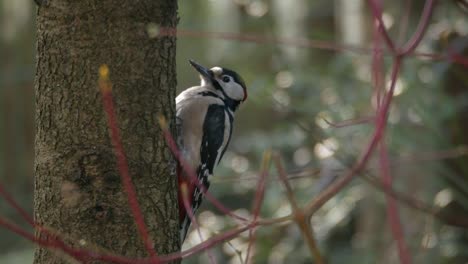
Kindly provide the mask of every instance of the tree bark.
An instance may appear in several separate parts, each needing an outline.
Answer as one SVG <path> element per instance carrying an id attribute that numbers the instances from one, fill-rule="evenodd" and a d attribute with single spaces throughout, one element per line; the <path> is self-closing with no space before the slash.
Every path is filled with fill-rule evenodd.
<path id="1" fill-rule="evenodd" d="M 104 63 L 109 66 L 116 112 L 124 148 L 142 212 L 157 254 L 165 254 L 179 250 L 178 226 L 177 189 L 173 158 L 166 145 L 157 121 L 157 114 L 161 114 L 170 120 L 174 119 L 176 79 L 175 66 L 176 37 L 155 37 L 151 32 L 158 26 L 175 27 L 177 23 L 177 0 L 47 0 L 38 7 L 37 20 L 37 68 L 35 84 L 36 101 L 35 176 L 34 214 L 36 222 L 57 232 L 71 245 L 88 247 L 94 250 L 104 249 L 108 252 L 134 257 L 142 257 L 148 255 L 136 228 L 116 166 L 116 160 L 110 140 L 101 95 L 97 87 L 98 67 Z M 64 254 L 43 248 L 37 248 L 34 263 L 68 263 Z"/>

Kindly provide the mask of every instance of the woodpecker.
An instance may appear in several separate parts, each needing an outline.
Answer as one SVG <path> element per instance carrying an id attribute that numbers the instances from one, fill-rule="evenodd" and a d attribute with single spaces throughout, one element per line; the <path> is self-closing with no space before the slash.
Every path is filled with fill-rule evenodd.
<path id="1" fill-rule="evenodd" d="M 204 194 L 198 186 L 203 185 L 206 192 L 209 187 L 214 168 L 221 160 L 231 140 L 235 112 L 241 103 L 247 99 L 247 92 L 245 83 L 239 74 L 229 69 L 220 67 L 206 68 L 189 59 L 190 63 L 200 75 L 201 84 L 187 89 L 179 94 L 176 98 L 176 124 L 178 135 L 177 144 L 183 159 L 191 166 L 197 177 L 199 184 L 195 183 L 193 179 L 185 173 L 179 163 L 177 169 L 179 192 L 180 242 L 184 241 L 191 223 L 191 219 L 185 209 L 181 188 L 183 184 L 187 186 L 189 203 L 194 214 L 201 204 Z"/>

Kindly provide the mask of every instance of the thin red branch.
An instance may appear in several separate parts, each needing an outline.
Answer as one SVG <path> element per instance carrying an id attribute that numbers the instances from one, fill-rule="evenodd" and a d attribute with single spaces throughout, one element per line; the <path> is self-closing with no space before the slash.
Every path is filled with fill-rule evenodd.
<path id="1" fill-rule="evenodd" d="M 372 122 L 375 118 L 376 117 L 359 117 L 361 118 L 357 118 L 345 120 L 335 123 L 331 122 L 324 118 L 323 119 L 325 123 L 334 128 L 340 128 L 352 126 L 356 125 L 365 124 Z"/>
<path id="2" fill-rule="evenodd" d="M 266 179 L 268 175 L 270 164 L 271 155 L 271 151 L 266 151 L 263 156 L 262 167 L 258 181 L 256 189 L 255 196 L 252 206 L 252 212 L 253 218 L 252 223 L 257 222 L 260 212 L 261 207 L 264 197 L 266 183 Z M 251 260 L 250 254 L 252 246 L 255 242 L 255 238 L 256 239 L 254 230 L 253 228 L 249 230 L 249 241 L 246 254 L 246 263 L 251 263 L 252 259 Z"/>
<path id="3" fill-rule="evenodd" d="M 389 195 L 386 195 L 387 203 L 387 215 L 391 230 L 394 238 L 397 244 L 398 251 L 400 260 L 400 263 L 407 264 L 411 263 L 411 256 L 405 242 L 403 228 L 401 223 L 395 198 Z M 382 178 L 384 185 L 385 189 L 388 190 L 392 188 L 392 177 L 390 171 L 390 166 L 388 156 L 388 152 L 384 139 L 380 143 L 379 161 L 382 173 Z"/>
<path id="4" fill-rule="evenodd" d="M 127 195 L 128 202 L 137 227 L 138 231 L 149 254 L 155 258 L 156 263 L 159 262 L 155 252 L 153 243 L 149 236 L 142 212 L 139 205 L 135 188 L 130 175 L 127 161 L 121 140 L 117 120 L 115 113 L 112 92 L 112 86 L 108 76 L 109 72 L 107 65 L 102 65 L 99 69 L 99 85 L 102 96 L 103 105 L 106 115 L 111 139 L 115 154 L 117 158 L 117 167 L 121 177 L 124 189 Z"/>
<path id="5" fill-rule="evenodd" d="M 48 243 L 52 243 L 53 240 L 56 245 L 64 245 L 63 239 L 53 232 L 46 228 L 37 224 L 34 220 L 15 200 L 3 187 L 4 186 L 0 185 L 0 196 L 4 198 L 9 205 L 33 228 L 37 231 L 37 236 L 44 236 L 48 238 Z M 30 234 L 26 231 L 17 226 L 10 223 L 5 219 L 0 219 L 0 226 L 1 226 L 30 240 L 31 240 Z"/>
<path id="6" fill-rule="evenodd" d="M 374 17 L 379 23 L 374 28 L 374 39 L 373 44 L 376 51 L 373 54 L 372 61 L 373 63 L 372 72 L 374 88 L 377 98 L 377 112 L 386 111 L 381 108 L 381 92 L 384 91 L 384 78 L 383 57 L 382 52 L 377 52 L 377 50 L 381 50 L 381 36 L 394 54 L 395 52 L 395 46 L 383 24 L 381 8 L 382 1 L 378 0 L 370 0 L 370 5 L 373 11 Z M 389 221 L 390 228 L 398 246 L 398 250 L 400 261 L 400 263 L 407 264 L 411 263 L 411 258 L 405 243 L 401 224 L 395 200 L 393 197 L 386 195 L 387 201 L 387 214 Z M 379 144 L 379 162 L 382 172 L 382 176 L 387 188 L 391 188 L 392 180 L 387 150 L 384 137 L 385 129 L 382 129 L 382 139 Z M 384 100 L 393 97 L 393 93 L 398 71 L 393 71 L 391 78 L 391 88 L 385 95 Z M 401 57 L 399 55 L 396 59 L 395 64 L 400 64 Z M 379 119 L 387 118 L 386 113 L 379 115 Z M 376 119 L 376 127 L 380 126 L 378 121 L 382 122 L 382 120 Z"/>
<path id="7" fill-rule="evenodd" d="M 407 194 L 397 191 L 392 188 L 387 186 L 375 177 L 367 176 L 362 175 L 362 179 L 375 188 L 392 197 L 398 201 L 402 204 L 438 219 L 440 222 L 450 225 L 457 226 L 463 228 L 468 228 L 468 214 L 450 214 L 442 213 L 439 208 L 434 207 L 426 203 L 414 198 Z"/>
<path id="8" fill-rule="evenodd" d="M 390 163 L 391 167 L 396 167 L 403 163 L 409 163 L 413 164 L 421 162 L 438 161 L 457 158 L 468 155 L 468 146 L 462 146 L 464 145 L 453 148 L 444 150 L 430 151 L 421 151 L 414 153 L 401 154 L 398 156 L 390 159 Z M 305 167 L 298 170 L 288 171 L 287 174 L 288 181 L 293 180 L 307 178 L 318 178 L 321 171 L 321 168 L 311 167 Z M 257 180 L 259 177 L 249 176 L 224 176 L 213 180 L 213 182 L 225 183 L 228 182 L 251 181 Z M 267 181 L 280 181 L 280 179 L 276 178 L 271 178 Z"/>
<path id="9" fill-rule="evenodd" d="M 359 53 L 368 53 L 369 49 L 368 48 L 352 45 L 343 45 L 332 42 L 319 40 L 312 40 L 304 38 L 287 38 L 263 36 L 258 34 L 252 33 L 217 32 L 184 29 L 164 27 L 160 31 L 160 36 L 177 36 L 201 38 L 209 38 L 229 40 L 245 42 L 251 42 L 261 44 L 276 44 L 299 47 L 302 48 L 314 48 L 335 51 L 349 51 Z"/>
<path id="10" fill-rule="evenodd" d="M 192 225 L 196 230 L 198 234 L 201 241 L 205 240 L 204 239 L 201 232 L 200 227 L 196 218 L 194 215 L 192 208 L 190 204 L 188 190 L 187 184 L 184 182 L 178 187 L 181 189 L 183 204 L 185 208 L 185 210 L 189 217 L 192 223 Z M 216 260 L 214 256 L 209 249 L 208 251 L 207 249 L 207 254 L 209 258 L 211 263 L 214 264 L 216 263 Z"/>
<path id="11" fill-rule="evenodd" d="M 298 206 L 284 172 L 280 176 L 286 188 L 287 193 L 294 210 L 294 216 L 271 219 L 262 219 L 258 220 L 260 208 L 263 200 L 266 175 L 259 179 L 259 186 L 253 206 L 254 219 L 246 225 L 216 236 L 188 250 L 171 254 L 158 258 L 149 237 L 141 210 L 140 210 L 134 185 L 129 174 L 128 166 L 121 141 L 115 114 L 110 82 L 106 74 L 99 76 L 103 102 L 108 121 L 109 131 L 117 159 L 117 166 L 119 170 L 127 197 L 139 234 L 144 242 L 146 248 L 152 257 L 143 259 L 136 259 L 115 255 L 110 255 L 94 252 L 88 249 L 74 248 L 66 244 L 50 232 L 36 224 L 32 218 L 28 215 L 0 185 L 0 194 L 28 223 L 39 231 L 39 236 L 35 236 L 5 219 L 0 216 L 0 225 L 40 246 L 61 251 L 80 261 L 98 260 L 115 263 L 142 263 L 166 262 L 194 255 L 210 248 L 219 243 L 229 240 L 246 231 L 253 237 L 255 228 L 259 226 L 295 220 L 297 221 L 297 215 L 302 215 L 300 223 L 304 224 L 306 219 L 351 181 L 357 173 L 363 170 L 376 147 L 380 144 L 380 164 L 382 168 L 384 182 L 381 187 L 386 195 L 388 202 L 388 216 L 399 250 L 402 263 L 407 263 L 411 261 L 403 239 L 403 234 L 396 206 L 396 201 L 403 201 L 412 206 L 448 222 L 468 225 L 466 219 L 453 219 L 441 214 L 435 209 L 427 205 L 422 205 L 415 201 L 396 192 L 391 188 L 392 182 L 388 154 L 385 143 L 382 139 L 385 132 L 386 122 L 395 84 L 403 56 L 416 56 L 429 58 L 435 60 L 446 60 L 461 64 L 468 68 L 468 58 L 450 51 L 445 54 L 439 54 L 419 53 L 415 51 L 425 33 L 435 5 L 435 0 L 427 0 L 416 30 L 408 42 L 402 48 L 397 50 L 385 27 L 382 17 L 382 11 L 377 0 L 369 0 L 370 5 L 380 33 L 394 59 L 390 89 L 379 102 L 375 119 L 375 129 L 371 139 L 358 162 L 338 180 L 312 200 L 302 210 Z M 162 28 L 161 35 L 168 34 L 192 37 L 204 37 L 235 40 L 269 44 L 274 43 L 309 48 L 314 48 L 337 51 L 345 50 L 363 53 L 374 52 L 375 65 L 381 65 L 383 55 L 388 54 L 379 44 L 371 48 L 341 45 L 330 42 L 302 39 L 273 38 L 250 34 L 243 34 L 219 32 L 207 32 L 183 30 L 176 31 L 172 29 Z M 164 134 L 178 161 L 191 177 L 196 179 L 194 172 L 181 157 L 172 136 L 166 127 Z M 245 222 L 249 220 L 234 214 L 205 190 L 203 185 L 199 186 L 209 200 L 222 212 Z M 313 238 L 312 230 L 308 227 L 299 225 L 308 239 Z M 376 75 L 383 72 L 381 68 L 373 67 Z M 246 259 L 250 259 L 250 243 Z M 380 87 L 381 80 L 374 85 Z M 188 203 L 184 199 L 184 207 Z M 196 224 L 192 214 L 192 222 Z"/>
<path id="12" fill-rule="evenodd" d="M 6 219 L 0 216 L 0 226 L 1 226 L 10 231 L 33 242 L 36 242 L 37 240 L 35 236 L 29 232 L 28 232 L 22 228 L 12 223 Z"/>
<path id="13" fill-rule="evenodd" d="M 164 27 L 160 29 L 160 36 L 175 36 L 182 37 L 205 38 L 219 39 L 262 44 L 274 44 L 298 47 L 301 48 L 318 49 L 343 52 L 341 51 L 347 51 L 362 54 L 370 54 L 376 51 L 371 47 L 367 47 L 352 45 L 346 45 L 338 44 L 334 42 L 318 40 L 286 38 L 275 38 L 252 33 L 213 32 L 197 30 L 179 29 Z M 407 56 L 413 56 L 435 60 L 445 60 L 464 65 L 468 65 L 468 58 L 461 55 L 419 52 L 413 52 L 405 55 Z M 395 56 L 394 53 L 382 50 L 383 54 L 386 55 Z"/>
<path id="14" fill-rule="evenodd" d="M 392 54 L 395 54 L 396 49 L 393 41 L 390 37 L 383 21 L 382 17 L 382 13 L 380 1 L 376 0 L 369 0 L 368 2 L 373 14 L 373 16 L 376 21 L 378 28 L 379 32 L 382 36 L 386 44 L 390 50 Z"/>
<path id="15" fill-rule="evenodd" d="M 453 52 L 448 52 L 444 54 L 437 54 L 433 53 L 421 52 L 414 51 L 414 52 L 410 54 L 429 59 L 436 61 L 447 61 L 462 65 L 466 67 L 468 67 L 468 57 L 466 57 L 461 54 Z"/>
<path id="16" fill-rule="evenodd" d="M 233 249 L 234 251 L 237 256 L 239 260 L 239 263 L 243 264 L 245 263 L 243 258 L 242 255 L 242 251 L 235 247 L 230 241 L 226 241 L 226 244 L 231 247 L 232 251 Z"/>
<path id="17" fill-rule="evenodd" d="M 0 183 L 0 196 L 4 198 L 9 205 L 23 218 L 30 226 L 35 227 L 36 225 L 32 217 L 27 213 L 3 187 Z"/>
<path id="18" fill-rule="evenodd" d="M 384 130 L 386 126 L 386 122 L 389 109 L 392 100 L 395 83 L 401 64 L 401 58 L 397 57 L 394 62 L 392 72 L 390 90 L 383 99 L 382 107 L 380 109 L 377 114 L 374 133 L 370 141 L 364 151 L 362 156 L 350 170 L 342 177 L 337 180 L 307 204 L 304 211 L 310 214 L 310 215 L 320 208 L 337 193 L 341 190 L 353 179 L 355 175 L 363 169 L 381 139 Z"/>
<path id="19" fill-rule="evenodd" d="M 382 94 L 385 91 L 384 82 L 385 78 L 384 74 L 383 55 L 381 39 L 383 35 L 381 31 L 378 23 L 374 23 L 373 38 L 373 45 L 374 51 L 372 55 L 372 82 L 374 89 L 374 93 L 376 97 L 376 106 L 378 110 L 381 104 Z M 381 1 L 375 3 L 380 11 L 381 8 Z"/>
<path id="20" fill-rule="evenodd" d="M 230 240 L 236 237 L 240 234 L 252 228 L 255 228 L 261 224 L 258 222 L 254 222 L 247 225 L 233 229 L 222 234 L 217 235 L 209 239 L 204 242 L 193 247 L 185 251 L 178 253 L 174 253 L 163 256 L 161 258 L 162 261 L 167 262 L 182 258 L 186 258 L 196 254 L 202 252 L 207 249 L 212 247 L 217 244 Z"/>
<path id="21" fill-rule="evenodd" d="M 408 31 L 409 19 L 411 14 L 413 1 L 411 0 L 406 0 L 401 11 L 402 15 L 400 22 L 399 30 L 398 43 L 402 43 L 404 38 Z"/>
<path id="22" fill-rule="evenodd" d="M 166 141 L 175 158 L 180 164 L 182 168 L 187 174 L 190 178 L 204 194 L 206 199 L 212 203 L 216 208 L 225 214 L 230 216 L 238 220 L 245 222 L 249 222 L 249 220 L 232 212 L 233 211 L 225 206 L 213 196 L 197 178 L 193 169 L 188 163 L 182 156 L 175 142 L 174 138 L 168 128 L 167 123 L 164 117 L 160 116 L 159 119 L 160 126 Z"/>
<path id="23" fill-rule="evenodd" d="M 310 224 L 310 219 L 299 206 L 297 202 L 292 189 L 288 181 L 287 175 L 280 158 L 279 155 L 275 155 L 274 158 L 275 165 L 277 169 L 279 177 L 285 187 L 287 196 L 293 210 L 294 219 L 296 223 L 300 229 L 303 236 L 315 261 L 319 264 L 325 263 L 321 253 L 317 245 L 316 240 L 313 233 L 313 230 Z"/>
<path id="24" fill-rule="evenodd" d="M 24 209 L 19 206 L 19 205 L 7 191 L 0 185 L 0 195 L 6 200 L 8 204 L 14 208 L 31 227 L 35 228 L 37 234 L 35 236 L 18 226 L 1 217 L 0 218 L 0 225 L 22 237 L 40 246 L 48 248 L 62 252 L 77 260 L 85 262 L 95 254 L 90 250 L 76 250 L 64 243 L 64 239 L 60 234 L 38 224 L 28 214 Z"/>
<path id="25" fill-rule="evenodd" d="M 429 151 L 431 152 L 421 151 L 416 153 L 410 154 L 403 154 L 398 157 L 394 162 L 395 163 L 409 162 L 411 163 L 429 161 L 435 161 L 447 159 L 452 159 L 457 158 L 468 155 L 468 146 L 460 146 L 450 149 L 443 150 L 437 151 Z"/>
<path id="26" fill-rule="evenodd" d="M 51 249 L 58 250 L 65 253 L 75 259 L 82 262 L 86 262 L 91 259 L 93 254 L 89 251 L 79 250 L 73 248 L 67 245 L 63 242 L 59 240 L 53 235 L 47 234 L 49 235 L 42 234 L 38 237 L 26 231 L 20 227 L 14 224 L 2 217 L 0 217 L 0 226 L 40 246 Z"/>
<path id="27" fill-rule="evenodd" d="M 399 54 L 402 55 L 406 55 L 412 53 L 416 48 L 419 44 L 423 37 L 429 24 L 429 21 L 433 12 L 434 7 L 435 3 L 435 0 L 426 0 L 424 8 L 421 17 L 415 32 L 411 38 L 403 47 Z"/>
<path id="28" fill-rule="evenodd" d="M 97 260 L 121 264 L 146 264 L 151 263 L 152 259 L 140 259 L 130 258 L 122 256 L 97 253 L 90 250 L 74 249 L 64 244 L 57 242 L 52 243 L 49 241 L 34 237 L 27 232 L 16 226 L 12 226 L 7 221 L 0 217 L 0 225 L 37 244 L 43 247 L 59 250 L 79 260 Z M 191 256 L 224 241 L 230 240 L 239 234 L 257 226 L 262 225 L 269 225 L 283 222 L 293 220 L 292 216 L 287 216 L 273 219 L 266 219 L 258 221 L 255 225 L 249 225 L 237 228 L 222 234 L 218 235 L 199 245 L 183 252 L 170 254 L 165 256 L 161 256 L 160 260 L 164 263 Z M 437 209 L 425 204 L 406 195 L 384 187 L 383 184 L 370 177 L 362 177 L 375 187 L 392 196 L 402 203 L 420 211 L 436 217 L 442 221 L 457 226 L 464 227 L 468 227 L 468 217 L 454 217 L 450 215 L 446 215 L 439 213 Z"/>

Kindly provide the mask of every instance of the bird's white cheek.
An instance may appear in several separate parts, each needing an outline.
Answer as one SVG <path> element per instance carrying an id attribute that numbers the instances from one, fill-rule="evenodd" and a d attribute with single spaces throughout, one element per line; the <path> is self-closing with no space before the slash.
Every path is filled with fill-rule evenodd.
<path id="1" fill-rule="evenodd" d="M 229 87 L 226 92 L 229 97 L 236 100 L 242 100 L 244 97 L 244 92 L 242 87 L 236 85 L 232 85 L 234 86 Z"/>

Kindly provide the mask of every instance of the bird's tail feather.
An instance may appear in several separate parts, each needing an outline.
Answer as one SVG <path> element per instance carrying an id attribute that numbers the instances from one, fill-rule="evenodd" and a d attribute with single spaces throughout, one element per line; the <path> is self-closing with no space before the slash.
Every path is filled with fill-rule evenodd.
<path id="1" fill-rule="evenodd" d="M 181 192 L 181 188 L 182 184 L 187 184 L 188 188 L 187 187 L 188 193 L 189 205 L 191 205 L 192 213 L 194 215 L 201 204 L 204 196 L 204 192 L 199 188 L 197 184 L 187 179 L 187 177 L 183 175 L 180 165 L 177 171 L 179 183 L 179 205 L 180 227 L 180 240 L 182 244 L 185 239 L 188 231 L 191 224 L 191 220 L 190 216 L 186 211 L 183 200 L 184 198 Z M 197 177 L 200 183 L 205 187 L 204 191 L 208 190 L 210 184 L 209 180 L 210 176 L 209 170 L 202 166 L 197 171 Z"/>

